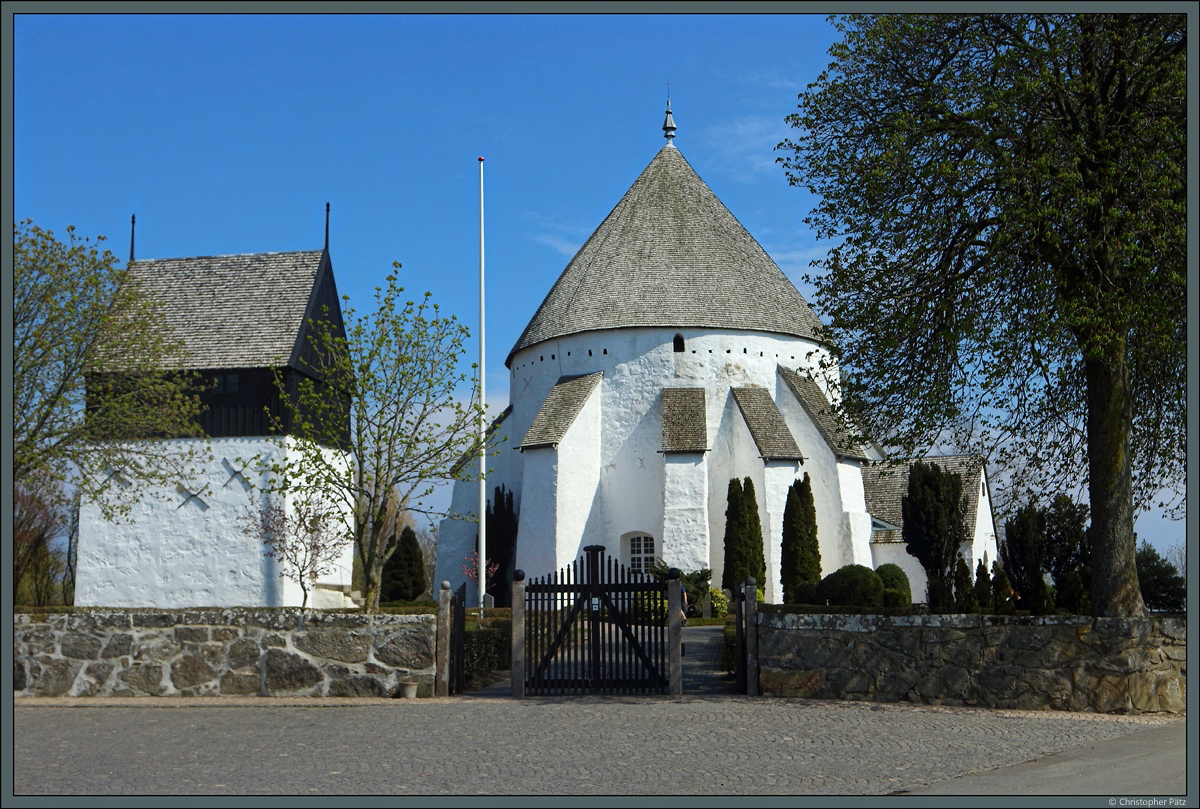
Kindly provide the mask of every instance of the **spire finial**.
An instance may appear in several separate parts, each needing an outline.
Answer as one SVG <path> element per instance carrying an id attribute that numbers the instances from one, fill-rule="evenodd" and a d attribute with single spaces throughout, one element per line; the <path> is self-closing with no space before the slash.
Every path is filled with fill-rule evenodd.
<path id="1" fill-rule="evenodd" d="M 134 235 L 136 219 L 136 214 L 131 214 L 131 231 L 130 244 L 129 263 L 133 263 L 134 259 Z"/>
<path id="2" fill-rule="evenodd" d="M 673 118 L 670 103 L 669 94 L 668 92 L 666 115 L 663 126 L 664 136 L 667 141 L 667 145 L 673 146 L 672 140 L 675 136 L 676 127 Z"/>
<path id="3" fill-rule="evenodd" d="M 329 242 L 329 226 L 330 204 L 327 200 L 325 207 L 325 242 L 324 249 L 328 252 Z"/>

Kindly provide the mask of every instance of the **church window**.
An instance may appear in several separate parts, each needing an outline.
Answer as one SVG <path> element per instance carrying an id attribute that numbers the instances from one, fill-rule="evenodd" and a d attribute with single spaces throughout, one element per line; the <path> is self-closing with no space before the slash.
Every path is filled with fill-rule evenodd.
<path id="1" fill-rule="evenodd" d="M 635 533 L 624 538 L 625 556 L 630 571 L 643 574 L 647 572 L 647 568 L 655 557 L 655 539 L 647 534 Z"/>
<path id="2" fill-rule="evenodd" d="M 685 349 L 684 339 L 681 334 L 676 334 L 673 343 L 673 348 L 675 353 L 684 353 Z"/>

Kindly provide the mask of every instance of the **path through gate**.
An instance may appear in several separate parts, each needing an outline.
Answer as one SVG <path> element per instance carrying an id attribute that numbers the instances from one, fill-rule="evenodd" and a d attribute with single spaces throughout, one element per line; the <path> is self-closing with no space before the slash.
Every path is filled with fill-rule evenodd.
<path id="1" fill-rule="evenodd" d="M 677 571 L 664 583 L 634 572 L 605 555 L 603 546 L 587 546 L 583 557 L 557 572 L 526 583 L 520 570 L 515 577 L 513 596 L 513 695 L 624 694 L 682 693 L 680 586 Z"/>

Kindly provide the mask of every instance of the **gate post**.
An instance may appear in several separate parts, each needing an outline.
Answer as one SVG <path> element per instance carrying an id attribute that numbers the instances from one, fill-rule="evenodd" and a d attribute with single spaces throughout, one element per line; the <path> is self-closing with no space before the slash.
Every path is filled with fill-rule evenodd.
<path id="1" fill-rule="evenodd" d="M 438 596 L 438 605 L 437 620 L 435 662 L 436 669 L 435 696 L 442 697 L 449 696 L 451 631 L 450 610 L 451 593 L 449 581 L 442 581 Z"/>
<path id="2" fill-rule="evenodd" d="M 746 674 L 746 695 L 756 697 L 759 693 L 758 671 L 757 593 L 756 583 L 753 578 L 747 578 L 744 588 L 745 620 L 745 656 L 744 663 Z"/>
<path id="3" fill-rule="evenodd" d="M 512 624 L 511 645 L 511 695 L 516 698 L 525 697 L 525 572 L 519 569 L 514 571 L 514 577 L 511 596 L 511 620 Z"/>
<path id="4" fill-rule="evenodd" d="M 676 568 L 671 568 L 668 573 L 667 588 L 669 676 L 669 693 L 674 696 L 682 696 L 682 678 L 681 655 L 682 633 L 682 609 L 680 571 Z"/>

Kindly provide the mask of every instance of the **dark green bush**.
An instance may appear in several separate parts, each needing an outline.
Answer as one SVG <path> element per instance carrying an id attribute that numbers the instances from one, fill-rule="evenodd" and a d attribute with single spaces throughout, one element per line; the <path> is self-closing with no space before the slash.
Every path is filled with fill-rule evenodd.
<path id="1" fill-rule="evenodd" d="M 795 595 L 795 603 L 800 604 L 815 604 L 819 603 L 817 599 L 817 592 L 820 582 L 818 581 L 806 581 L 796 585 L 794 593 Z"/>
<path id="2" fill-rule="evenodd" d="M 911 599 L 906 592 L 895 588 L 885 587 L 883 591 L 883 607 L 891 609 L 901 609 L 911 607 Z"/>
<path id="3" fill-rule="evenodd" d="M 465 676 L 469 679 L 483 675 L 495 670 L 504 670 L 511 669 L 511 640 L 512 636 L 511 619 L 505 618 L 488 618 L 481 624 L 466 631 L 464 639 L 464 666 Z"/>
<path id="4" fill-rule="evenodd" d="M 882 607 L 884 586 L 880 576 L 869 568 L 859 565 L 847 565 L 832 573 L 821 581 L 817 589 L 818 602 L 833 605 L 872 607 Z"/>
<path id="5" fill-rule="evenodd" d="M 899 591 L 903 594 L 904 606 L 912 605 L 912 598 L 910 581 L 903 569 L 894 563 L 885 563 L 876 568 L 876 572 L 879 576 L 885 589 L 891 589 Z"/>

